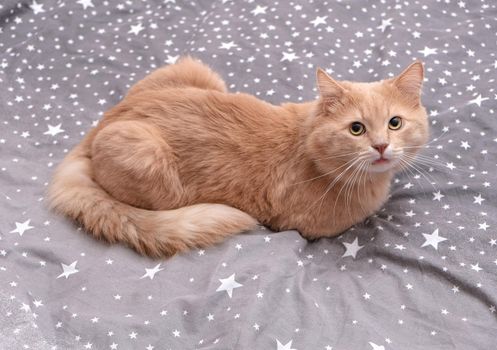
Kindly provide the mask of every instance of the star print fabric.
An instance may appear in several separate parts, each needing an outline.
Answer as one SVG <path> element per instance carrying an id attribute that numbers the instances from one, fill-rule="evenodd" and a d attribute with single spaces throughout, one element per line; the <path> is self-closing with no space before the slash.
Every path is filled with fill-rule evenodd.
<path id="1" fill-rule="evenodd" d="M 497 10 L 495 1 L 278 1 L 181 1 L 9 0 L 0 2 L 0 204 L 0 349 L 322 349 L 327 350 L 370 349 L 494 349 L 497 338 L 497 198 L 496 191 L 497 102 L 495 41 Z M 101 117 L 104 111 L 118 102 L 132 84 L 162 65 L 173 63 L 184 54 L 197 56 L 223 75 L 231 92 L 246 91 L 272 103 L 299 102 L 316 98 L 315 71 L 319 65 L 337 79 L 372 81 L 395 75 L 415 59 L 424 60 L 426 72 L 423 100 L 430 118 L 432 138 L 414 167 L 396 175 L 388 203 L 375 215 L 338 238 L 307 242 L 294 231 L 272 233 L 263 229 L 237 236 L 213 248 L 192 251 L 168 260 L 150 260 L 120 245 L 108 245 L 92 238 L 73 223 L 46 210 L 44 193 L 54 167 Z"/>

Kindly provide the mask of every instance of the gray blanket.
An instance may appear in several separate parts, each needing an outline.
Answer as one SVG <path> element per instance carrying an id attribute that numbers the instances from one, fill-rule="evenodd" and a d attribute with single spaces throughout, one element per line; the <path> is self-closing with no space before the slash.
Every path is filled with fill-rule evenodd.
<path id="1" fill-rule="evenodd" d="M 285 1 L 77 0 L 3 0 L 0 5 L 0 319 L 0 349 L 309 349 L 335 350 L 464 349 L 495 350 L 497 339 L 497 178 L 496 25 L 497 9 L 494 1 Z M 273 103 L 315 99 L 315 69 L 320 66 L 339 79 L 371 81 L 397 74 L 416 57 L 427 64 L 423 99 L 430 117 L 432 138 L 415 168 L 396 176 L 388 203 L 377 214 L 336 238 L 307 242 L 295 231 L 274 233 L 264 230 L 237 236 L 213 248 L 193 251 L 164 261 L 145 258 L 124 247 L 96 241 L 71 222 L 46 210 L 44 193 L 52 171 L 65 155 L 133 83 L 161 65 L 172 63 L 186 53 L 200 58 L 222 74 L 231 91 L 245 91 Z"/>

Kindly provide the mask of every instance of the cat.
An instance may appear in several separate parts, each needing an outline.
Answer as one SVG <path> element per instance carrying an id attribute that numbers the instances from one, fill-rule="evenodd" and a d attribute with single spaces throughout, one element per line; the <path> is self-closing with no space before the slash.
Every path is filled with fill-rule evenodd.
<path id="1" fill-rule="evenodd" d="M 320 68 L 316 71 L 319 99 L 299 104 L 289 103 L 275 106 L 247 94 L 228 92 L 221 77 L 200 61 L 187 56 L 176 63 L 159 69 L 134 85 L 122 101 L 105 113 L 104 117 L 68 155 L 58 167 L 49 186 L 48 197 L 51 208 L 79 222 L 96 237 L 112 242 L 124 242 L 140 253 L 155 257 L 167 257 L 194 247 L 207 247 L 231 235 L 252 229 L 261 223 L 273 230 L 297 229 L 307 239 L 335 236 L 376 212 L 386 201 L 393 175 L 408 164 L 427 140 L 429 131 L 426 112 L 420 101 L 424 71 L 421 61 L 414 62 L 396 77 L 372 83 L 336 81 Z"/>

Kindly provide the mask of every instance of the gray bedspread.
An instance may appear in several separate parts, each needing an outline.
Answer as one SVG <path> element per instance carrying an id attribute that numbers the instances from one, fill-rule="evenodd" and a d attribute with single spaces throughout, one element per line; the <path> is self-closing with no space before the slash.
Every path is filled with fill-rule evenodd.
<path id="1" fill-rule="evenodd" d="M 495 1 L 294 1 L 68 0 L 2 0 L 0 8 L 0 349 L 234 349 L 305 350 L 496 349 L 497 339 L 497 90 L 497 11 Z M 432 138 L 415 168 L 396 176 L 389 201 L 377 214 L 336 238 L 307 242 L 295 231 L 272 233 L 268 229 L 239 235 L 213 248 L 192 251 L 167 260 L 147 259 L 120 245 L 111 246 L 93 239 L 75 224 L 46 210 L 44 194 L 52 172 L 65 155 L 132 84 L 160 65 L 170 64 L 186 53 L 200 58 L 221 73 L 231 90 L 247 92 L 274 103 L 315 99 L 315 69 L 320 66 L 339 79 L 371 81 L 397 74 L 415 58 L 425 61 L 426 77 L 423 99 L 430 117 Z"/>

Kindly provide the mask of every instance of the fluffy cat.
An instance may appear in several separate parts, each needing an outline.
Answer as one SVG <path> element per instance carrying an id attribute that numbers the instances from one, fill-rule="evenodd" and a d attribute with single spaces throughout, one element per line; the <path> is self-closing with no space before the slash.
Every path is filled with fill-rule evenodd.
<path id="1" fill-rule="evenodd" d="M 141 253 L 153 256 L 169 256 L 192 247 L 204 247 L 223 240 L 227 236 L 251 229 L 259 223 L 276 230 L 296 229 L 308 239 L 333 236 L 360 222 L 380 208 L 387 198 L 392 175 L 404 166 L 426 142 L 428 135 L 427 115 L 420 99 L 423 76 L 423 63 L 416 61 L 395 78 L 369 83 L 335 81 L 320 69 L 316 72 L 320 98 L 303 104 L 286 103 L 280 106 L 271 105 L 250 95 L 228 93 L 221 77 L 199 61 L 186 56 L 175 64 L 157 70 L 132 87 L 126 97 L 106 114 L 99 124 L 67 156 L 56 171 L 49 189 L 49 201 L 52 208 L 78 221 L 96 237 L 112 242 L 124 242 Z"/>

